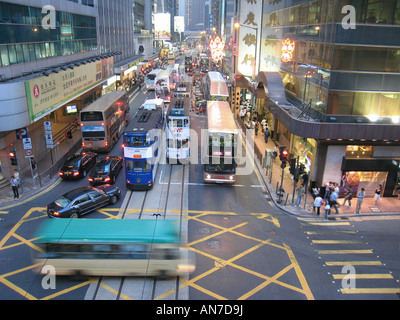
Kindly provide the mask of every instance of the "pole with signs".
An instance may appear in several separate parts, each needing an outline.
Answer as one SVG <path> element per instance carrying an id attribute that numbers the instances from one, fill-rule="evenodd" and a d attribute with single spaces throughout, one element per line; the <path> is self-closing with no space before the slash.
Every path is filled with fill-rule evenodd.
<path id="1" fill-rule="evenodd" d="M 49 149 L 50 149 L 50 154 L 52 166 L 54 163 L 53 158 L 52 151 L 54 147 L 54 142 L 53 140 L 51 122 L 49 121 L 44 121 L 44 130 L 45 134 L 46 148 Z"/>

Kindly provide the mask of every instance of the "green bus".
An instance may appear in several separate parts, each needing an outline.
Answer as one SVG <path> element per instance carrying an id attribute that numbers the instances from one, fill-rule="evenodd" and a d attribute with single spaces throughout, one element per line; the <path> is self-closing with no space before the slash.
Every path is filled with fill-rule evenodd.
<path id="1" fill-rule="evenodd" d="M 182 246 L 179 235 L 178 222 L 174 220 L 163 220 L 151 219 L 141 220 L 129 219 L 125 220 L 115 219 L 108 220 L 102 219 L 51 219 L 44 222 L 38 229 L 35 236 L 35 244 L 38 249 L 33 252 L 33 262 L 39 266 L 35 269 L 38 273 L 47 274 L 42 269 L 46 266 L 52 266 L 57 275 L 115 276 L 180 276 L 194 271 L 195 267 L 192 255 Z"/>

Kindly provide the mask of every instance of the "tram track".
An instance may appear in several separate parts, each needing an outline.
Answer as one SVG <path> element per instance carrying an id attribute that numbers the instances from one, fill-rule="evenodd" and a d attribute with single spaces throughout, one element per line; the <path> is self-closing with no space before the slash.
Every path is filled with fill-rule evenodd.
<path id="1" fill-rule="evenodd" d="M 119 216 L 120 219 L 160 219 L 164 220 L 169 219 L 177 219 L 179 235 L 183 236 L 183 219 L 185 188 L 185 180 L 188 176 L 188 165 L 160 165 L 155 181 L 157 181 L 151 190 L 140 192 L 132 191 L 128 190 L 123 203 Z M 126 300 L 130 299 L 137 300 L 152 300 L 159 299 L 178 300 L 180 297 L 180 277 L 178 276 L 165 279 L 160 277 L 151 276 L 137 277 L 100 277 L 92 284 L 87 293 L 85 299 L 92 300 Z"/>

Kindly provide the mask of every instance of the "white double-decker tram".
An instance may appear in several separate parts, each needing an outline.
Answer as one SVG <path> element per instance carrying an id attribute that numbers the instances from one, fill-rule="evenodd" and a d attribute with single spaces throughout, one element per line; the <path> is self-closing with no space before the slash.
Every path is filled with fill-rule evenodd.
<path id="1" fill-rule="evenodd" d="M 166 120 L 166 157 L 167 163 L 176 164 L 180 163 L 184 164 L 188 164 L 190 155 L 190 115 L 189 115 L 191 103 L 190 93 L 191 91 L 191 86 L 190 82 L 182 82 L 177 84 L 174 94 L 168 109 Z"/>
<path id="2" fill-rule="evenodd" d="M 237 164 L 238 132 L 229 103 L 224 101 L 207 101 L 207 108 L 208 127 L 203 138 L 203 174 L 204 182 L 213 183 L 228 183 L 233 184 L 235 181 L 235 177 Z"/>

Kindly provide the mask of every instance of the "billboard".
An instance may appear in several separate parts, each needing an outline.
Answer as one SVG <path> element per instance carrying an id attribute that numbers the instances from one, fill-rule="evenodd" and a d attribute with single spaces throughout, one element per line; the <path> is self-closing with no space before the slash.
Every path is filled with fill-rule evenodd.
<path id="1" fill-rule="evenodd" d="M 171 25 L 170 21 L 171 18 L 169 13 L 158 13 L 154 15 L 154 22 L 155 36 L 155 40 L 168 40 L 168 42 L 171 38 Z"/>
<path id="2" fill-rule="evenodd" d="M 184 17 L 182 16 L 175 16 L 174 19 L 174 32 L 176 32 L 180 33 L 185 31 L 184 25 L 185 27 L 184 21 Z"/>
<path id="3" fill-rule="evenodd" d="M 85 64 L 78 67 L 75 65 L 73 69 L 61 70 L 55 73 L 30 80 L 25 82 L 25 87 L 31 124 L 53 111 L 57 109 L 66 102 L 79 95 L 84 91 L 102 81 L 112 75 L 114 63 L 113 56 L 99 61 Z"/>

